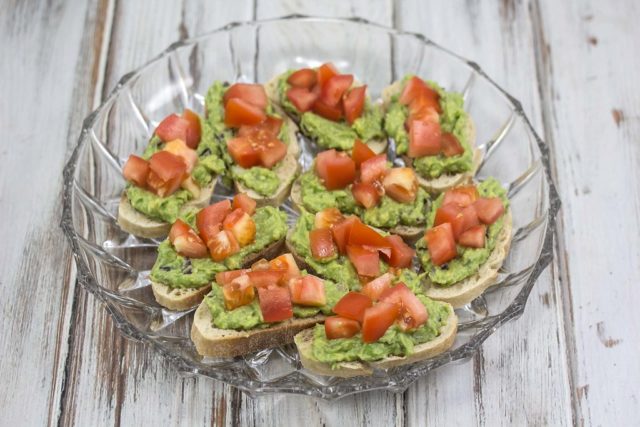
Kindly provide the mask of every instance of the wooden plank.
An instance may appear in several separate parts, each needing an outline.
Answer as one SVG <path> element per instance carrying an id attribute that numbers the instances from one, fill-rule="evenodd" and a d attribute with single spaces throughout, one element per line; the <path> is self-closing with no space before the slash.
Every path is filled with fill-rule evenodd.
<path id="1" fill-rule="evenodd" d="M 436 425 L 460 425 L 476 424 L 497 425 L 508 419 L 511 424 L 562 425 L 571 423 L 569 382 L 566 369 L 563 323 L 561 311 L 559 282 L 547 271 L 541 276 L 532 292 L 524 315 L 518 320 L 505 325 L 488 339 L 471 364 L 447 368 L 417 382 L 407 394 L 408 418 L 418 426 L 424 419 L 434 420 Z M 537 129 L 541 129 L 539 93 L 535 76 L 536 69 L 533 40 L 534 30 L 527 4 L 519 2 L 462 2 L 430 3 L 428 8 L 418 1 L 406 1 L 398 4 L 396 15 L 399 28 L 423 33 L 436 42 L 480 64 L 491 77 L 522 102 L 525 110 Z"/>
<path id="2" fill-rule="evenodd" d="M 563 297 L 571 362 L 572 392 L 577 424 L 596 425 L 637 425 L 639 392 L 637 384 L 640 372 L 637 356 L 640 345 L 640 333 L 635 325 L 640 324 L 640 315 L 632 303 L 640 299 L 640 247 L 638 237 L 640 233 L 640 185 L 637 179 L 640 162 L 640 111 L 638 101 L 640 83 L 629 75 L 629 71 L 639 69 L 640 58 L 631 52 L 639 52 L 640 44 L 636 23 L 640 15 L 637 1 L 618 2 L 614 7 L 596 1 L 557 3 L 535 1 L 533 5 L 532 15 L 542 49 L 537 57 L 548 140 L 554 147 L 557 179 L 563 203 L 563 231 L 558 242 L 557 256 L 560 262 Z"/>

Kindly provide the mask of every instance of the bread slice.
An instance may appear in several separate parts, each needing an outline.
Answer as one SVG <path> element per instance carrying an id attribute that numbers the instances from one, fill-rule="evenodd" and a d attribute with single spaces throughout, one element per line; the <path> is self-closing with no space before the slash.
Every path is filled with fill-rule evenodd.
<path id="1" fill-rule="evenodd" d="M 195 313 L 191 331 L 191 338 L 199 354 L 206 357 L 231 357 L 243 355 L 293 342 L 294 336 L 300 331 L 311 327 L 320 322 L 324 321 L 325 315 L 319 315 L 308 318 L 295 318 L 275 324 L 267 328 L 244 331 L 228 330 L 216 328 L 212 325 L 211 313 L 206 303 L 202 302 Z"/>
<path id="2" fill-rule="evenodd" d="M 481 266 L 476 274 L 453 285 L 448 287 L 439 287 L 432 284 L 427 280 L 427 286 L 425 294 L 432 299 L 449 303 L 456 308 L 461 307 L 475 299 L 494 283 L 498 275 L 498 271 L 507 255 L 509 250 L 512 238 L 512 217 L 510 209 L 505 215 L 503 228 L 497 237 L 496 245 L 485 263 Z"/>
<path id="3" fill-rule="evenodd" d="M 151 285 L 154 296 L 157 302 L 164 307 L 169 309 L 178 311 L 187 310 L 201 303 L 204 297 L 211 288 L 211 283 L 198 288 L 173 288 L 165 284 L 151 281 Z M 244 261 L 242 267 L 246 268 L 261 258 L 270 259 L 274 258 L 281 253 L 284 245 L 284 239 L 275 242 L 258 252 L 247 256 Z"/>
<path id="4" fill-rule="evenodd" d="M 127 197 L 124 191 L 119 202 L 117 222 L 123 230 L 135 236 L 147 238 L 158 238 L 166 236 L 168 234 L 172 224 L 167 222 L 150 218 L 144 214 L 134 209 Z M 198 197 L 189 201 L 183 206 L 182 210 L 186 210 L 190 208 L 201 208 L 208 205 L 214 190 L 215 184 L 217 179 L 214 177 L 211 183 L 205 187 L 201 189 L 200 194 Z"/>
<path id="5" fill-rule="evenodd" d="M 269 99 L 275 104 L 279 106 L 280 109 L 284 111 L 280 105 L 280 100 L 278 90 L 278 82 L 281 76 L 281 74 L 274 77 L 264 85 L 265 90 Z M 372 149 L 373 153 L 380 154 L 386 152 L 388 144 L 388 140 L 385 138 L 383 139 L 370 140 L 365 143 Z M 300 117 L 298 116 L 288 115 L 299 124 Z M 359 85 L 359 83 L 354 81 L 354 85 Z"/>
<path id="6" fill-rule="evenodd" d="M 415 346 L 412 354 L 403 357 L 392 356 L 373 362 L 341 362 L 332 368 L 331 364 L 319 361 L 313 357 L 312 346 L 314 333 L 313 329 L 304 330 L 295 336 L 294 340 L 297 347 L 302 365 L 311 372 L 322 375 L 346 378 L 350 377 L 370 375 L 376 370 L 388 369 L 430 358 L 447 350 L 453 345 L 456 336 L 458 319 L 450 306 L 450 316 L 440 335 L 431 341 Z"/>
<path id="7" fill-rule="evenodd" d="M 424 178 L 418 175 L 419 184 L 427 191 L 431 193 L 440 193 L 452 187 L 465 184 L 471 181 L 475 175 L 482 160 L 482 153 L 475 147 L 476 135 L 475 125 L 471 117 L 469 116 L 467 133 L 468 135 L 468 142 L 473 151 L 472 166 L 471 170 L 461 173 L 450 175 L 443 175 L 437 178 L 431 179 Z M 384 89 L 382 93 L 383 104 L 387 110 L 393 96 L 401 92 L 401 81 L 397 81 Z M 407 156 L 401 156 L 407 166 L 413 166 L 413 160 Z"/>

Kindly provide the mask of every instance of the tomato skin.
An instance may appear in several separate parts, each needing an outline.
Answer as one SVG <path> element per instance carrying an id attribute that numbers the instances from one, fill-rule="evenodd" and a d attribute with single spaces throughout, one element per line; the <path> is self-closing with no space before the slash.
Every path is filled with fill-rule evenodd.
<path id="1" fill-rule="evenodd" d="M 350 338 L 357 334 L 360 330 L 360 325 L 357 321 L 337 316 L 331 316 L 326 319 L 324 324 L 326 337 L 330 340 L 344 338 Z"/>
<path id="2" fill-rule="evenodd" d="M 286 95 L 289 100 L 301 114 L 311 110 L 315 103 L 318 98 L 319 94 L 312 92 L 305 88 L 301 87 L 292 87 L 287 91 Z"/>
<path id="3" fill-rule="evenodd" d="M 243 137 L 247 137 L 250 141 L 258 143 L 259 145 L 263 145 L 272 140 L 277 139 L 277 137 L 283 124 L 283 120 L 273 116 L 267 116 L 264 121 L 256 125 L 243 125 L 238 129 L 237 136 Z"/>
<path id="4" fill-rule="evenodd" d="M 159 151 L 152 156 L 149 161 L 150 172 L 147 178 L 147 185 L 151 188 L 161 197 L 165 197 L 174 193 L 180 186 L 186 175 L 187 166 L 179 157 L 166 151 Z"/>
<path id="5" fill-rule="evenodd" d="M 425 91 L 427 87 L 423 80 L 416 76 L 412 76 L 407 82 L 404 87 L 398 102 L 403 105 L 409 105 L 414 99 Z"/>
<path id="6" fill-rule="evenodd" d="M 190 126 L 190 122 L 181 117 L 176 114 L 171 114 L 163 119 L 155 130 L 155 135 L 165 142 L 177 139 L 186 140 L 187 130 Z"/>
<path id="7" fill-rule="evenodd" d="M 479 220 L 486 225 L 490 225 L 494 223 L 504 212 L 504 206 L 501 199 L 498 197 L 493 197 L 491 198 L 481 198 L 474 202 L 474 206 L 476 210 Z"/>
<path id="8" fill-rule="evenodd" d="M 458 204 L 450 203 L 437 208 L 434 224 L 436 226 L 445 223 L 450 223 L 452 227 L 454 238 L 457 239 L 461 233 L 474 226 L 480 224 L 473 204 L 462 209 Z"/>
<path id="9" fill-rule="evenodd" d="M 289 280 L 293 278 L 299 277 L 301 274 L 299 269 L 292 254 L 291 253 L 287 253 L 277 257 L 268 262 L 271 269 L 284 272 L 283 281 L 284 283 L 288 283 Z"/>
<path id="10" fill-rule="evenodd" d="M 483 248 L 485 245 L 486 225 L 480 224 L 475 226 L 471 227 L 462 233 L 458 238 L 458 243 L 463 246 L 475 248 Z"/>
<path id="11" fill-rule="evenodd" d="M 326 208 L 316 213 L 314 219 L 314 227 L 317 229 L 323 229 L 321 228 L 330 229 L 336 224 L 342 221 L 344 217 L 340 211 L 337 208 L 331 207 L 330 208 Z"/>
<path id="12" fill-rule="evenodd" d="M 362 322 L 363 320 L 365 310 L 369 308 L 373 305 L 372 299 L 368 296 L 358 292 L 349 292 L 341 298 L 332 309 L 333 312 L 342 317 Z"/>
<path id="13" fill-rule="evenodd" d="M 248 277 L 251 284 L 257 288 L 273 286 L 277 286 L 282 280 L 286 272 L 282 270 L 276 270 L 268 269 L 266 270 L 255 270 L 247 272 Z"/>
<path id="14" fill-rule="evenodd" d="M 283 321 L 293 317 L 292 304 L 289 288 L 276 286 L 270 286 L 257 288 L 258 292 L 260 306 L 264 322 L 270 323 Z"/>
<path id="15" fill-rule="evenodd" d="M 246 275 L 241 275 L 232 280 L 230 283 L 226 284 L 222 287 L 226 310 L 231 310 L 251 303 L 255 297 L 255 289 L 250 283 Z"/>
<path id="16" fill-rule="evenodd" d="M 358 182 L 354 183 L 351 189 L 353 195 L 357 202 L 363 206 L 368 209 L 373 207 L 377 205 L 381 199 L 381 195 L 373 184 L 369 183 Z"/>
<path id="17" fill-rule="evenodd" d="M 476 187 L 473 185 L 464 185 L 446 191 L 443 200 L 442 205 L 453 203 L 461 207 L 465 207 L 471 205 L 479 198 L 479 194 Z"/>
<path id="18" fill-rule="evenodd" d="M 263 166 L 270 169 L 283 159 L 286 155 L 287 151 L 287 145 L 281 141 L 276 139 L 267 143 L 262 149 L 259 153 L 259 158 Z"/>
<path id="19" fill-rule="evenodd" d="M 223 97 L 223 102 L 226 107 L 228 103 L 232 98 L 240 99 L 259 108 L 259 109 L 263 110 L 267 107 L 268 99 L 264 87 L 259 84 L 235 83 L 227 89 Z"/>
<path id="20" fill-rule="evenodd" d="M 189 109 L 184 109 L 182 116 L 182 118 L 188 122 L 188 126 L 186 132 L 185 143 L 189 148 L 196 149 L 201 139 L 201 125 L 200 118 L 198 114 Z"/>
<path id="21" fill-rule="evenodd" d="M 371 343 L 375 342 L 385 334 L 388 328 L 392 326 L 399 314 L 399 306 L 396 304 L 384 302 L 378 302 L 377 304 L 365 311 L 362 326 L 362 338 L 364 343 Z"/>
<path id="22" fill-rule="evenodd" d="M 240 98 L 231 98 L 226 104 L 224 118 L 225 125 L 229 127 L 239 127 L 243 125 L 257 125 L 266 119 L 266 115 L 263 109 Z"/>
<path id="23" fill-rule="evenodd" d="M 232 282 L 235 279 L 243 275 L 244 275 L 250 271 L 249 269 L 242 269 L 238 270 L 233 270 L 222 272 L 216 273 L 215 278 L 216 283 L 221 286 L 225 285 Z"/>
<path id="24" fill-rule="evenodd" d="M 363 162 L 360 166 L 360 178 L 362 182 L 367 183 L 372 183 L 385 173 L 387 169 L 387 159 L 386 154 L 381 154 L 373 157 Z"/>
<path id="25" fill-rule="evenodd" d="M 371 158 L 375 157 L 375 153 L 365 144 L 360 140 L 356 139 L 354 143 L 351 156 L 355 163 L 357 168 L 360 168 L 361 164 L 367 160 Z"/>
<path id="26" fill-rule="evenodd" d="M 437 155 L 441 149 L 441 131 L 439 123 L 435 122 L 416 121 L 411 121 L 410 129 L 408 155 L 409 157 L 416 158 L 426 156 Z"/>
<path id="27" fill-rule="evenodd" d="M 305 276 L 293 278 L 288 282 L 288 286 L 291 293 L 291 298 L 293 303 L 306 306 L 321 307 L 327 303 L 325 291 L 324 281 L 316 276 L 310 275 L 305 275 Z"/>
<path id="28" fill-rule="evenodd" d="M 353 224 L 358 221 L 357 217 L 353 216 L 349 216 L 342 221 L 334 225 L 331 229 L 334 241 L 340 253 L 342 254 L 346 253 L 346 249 L 352 228 Z"/>
<path id="29" fill-rule="evenodd" d="M 321 88 L 330 78 L 339 74 L 336 68 L 333 64 L 329 62 L 330 63 L 325 63 L 320 66 L 317 71 L 317 78 L 318 84 Z"/>
<path id="30" fill-rule="evenodd" d="M 364 224 L 358 220 L 353 225 L 349 236 L 348 243 L 350 245 L 358 245 L 362 246 L 364 245 L 379 248 L 390 248 L 391 246 L 381 235 L 372 228 Z"/>
<path id="31" fill-rule="evenodd" d="M 325 186 L 328 190 L 332 190 L 344 188 L 355 180 L 356 172 L 355 162 L 350 157 L 343 153 L 338 153 L 333 149 L 318 154 L 315 167 L 317 175 L 322 179 Z"/>
<path id="32" fill-rule="evenodd" d="M 250 168 L 260 164 L 260 154 L 253 146 L 248 137 L 238 137 L 227 140 L 227 148 L 231 157 L 240 166 L 244 168 Z"/>
<path id="33" fill-rule="evenodd" d="M 349 259 L 354 266 L 358 274 L 362 276 L 375 277 L 380 274 L 379 257 L 379 252 L 375 250 L 366 249 L 361 246 L 347 245 L 346 251 Z"/>
<path id="34" fill-rule="evenodd" d="M 342 110 L 340 105 L 330 105 L 324 102 L 322 99 L 318 98 L 313 105 L 312 109 L 314 113 L 315 113 L 322 117 L 332 121 L 338 121 L 342 118 L 343 114 Z"/>
<path id="35" fill-rule="evenodd" d="M 428 312 L 426 308 L 416 296 L 404 283 L 400 282 L 387 290 L 379 297 L 381 301 L 397 304 L 400 308 L 400 312 L 398 322 L 401 329 L 405 331 L 419 327 L 428 320 Z"/>
<path id="36" fill-rule="evenodd" d="M 310 89 L 316 84 L 317 80 L 317 74 L 315 70 L 307 68 L 303 68 L 293 72 L 288 78 L 286 82 L 292 86 L 303 88 Z"/>
<path id="37" fill-rule="evenodd" d="M 405 203 L 413 203 L 416 198 L 418 190 L 418 180 L 413 168 L 404 167 L 402 168 L 393 168 L 388 171 L 384 177 L 382 184 L 387 195 L 398 202 Z"/>
<path id="38" fill-rule="evenodd" d="M 196 223 L 200 236 L 203 238 L 204 242 L 208 244 L 220 230 L 224 219 L 231 211 L 231 204 L 229 200 L 223 200 L 213 204 L 204 208 L 197 213 L 196 218 Z"/>
<path id="39" fill-rule="evenodd" d="M 130 155 L 128 159 L 123 168 L 123 175 L 126 180 L 132 183 L 138 187 L 144 188 L 146 184 L 148 175 L 150 170 L 148 162 L 140 157 L 135 155 Z"/>
<path id="40" fill-rule="evenodd" d="M 457 251 L 452 227 L 450 223 L 443 223 L 426 231 L 425 238 L 432 263 L 438 267 L 456 257 Z"/>
<path id="41" fill-rule="evenodd" d="M 222 261 L 240 250 L 240 247 L 234 235 L 228 230 L 221 230 L 209 241 L 207 243 L 210 255 L 213 260 L 218 262 Z"/>
<path id="42" fill-rule="evenodd" d="M 189 225 L 178 219 L 172 226 L 169 235 L 169 239 L 178 253 L 183 256 L 191 258 L 204 258 L 208 256 L 207 247 L 201 239 Z"/>
<path id="43" fill-rule="evenodd" d="M 415 254 L 415 250 L 405 243 L 401 237 L 396 235 L 389 235 L 384 238 L 391 247 L 391 255 L 388 257 L 387 262 L 391 267 L 400 268 L 407 268 L 411 267 L 412 261 Z"/>
<path id="44" fill-rule="evenodd" d="M 241 209 L 236 209 L 227 215 L 223 222 L 223 229 L 231 232 L 241 247 L 243 247 L 254 241 L 256 233 L 256 225 L 251 216 Z"/>
<path id="45" fill-rule="evenodd" d="M 444 132 L 441 137 L 441 144 L 443 153 L 446 157 L 450 157 L 463 154 L 464 153 L 464 149 L 458 139 L 452 133 Z"/>
<path id="46" fill-rule="evenodd" d="M 312 257 L 317 260 L 326 260 L 336 255 L 336 248 L 333 241 L 331 230 L 324 228 L 326 229 L 314 229 L 309 234 L 310 244 Z"/>
<path id="47" fill-rule="evenodd" d="M 391 287 L 393 277 L 391 273 L 385 273 L 379 277 L 363 285 L 362 292 L 374 301 L 377 301 L 384 292 Z"/>
<path id="48" fill-rule="evenodd" d="M 361 117 L 365 104 L 366 91 L 367 85 L 352 88 L 342 99 L 345 118 L 349 124 L 353 124 L 355 120 Z"/>
<path id="49" fill-rule="evenodd" d="M 257 202 L 247 195 L 243 193 L 239 193 L 234 196 L 232 205 L 233 209 L 241 209 L 249 215 L 253 215 L 255 213 Z"/>

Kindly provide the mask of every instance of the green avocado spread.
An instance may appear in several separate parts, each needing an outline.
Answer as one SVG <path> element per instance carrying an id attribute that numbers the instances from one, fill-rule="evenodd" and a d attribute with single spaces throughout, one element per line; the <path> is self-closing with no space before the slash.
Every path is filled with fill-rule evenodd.
<path id="1" fill-rule="evenodd" d="M 238 269 L 242 267 L 246 256 L 258 252 L 273 243 L 285 237 L 287 230 L 286 213 L 274 207 L 268 206 L 257 209 L 252 218 L 256 225 L 256 235 L 253 242 L 241 248 L 240 251 L 220 262 L 216 262 L 209 258 L 192 259 L 179 255 L 175 250 L 168 239 L 162 242 L 158 248 L 158 256 L 150 274 L 150 278 L 155 281 L 166 285 L 172 288 L 196 288 L 206 285 L 214 279 L 215 273 L 228 270 Z M 193 226 L 193 218 L 183 218 Z"/>
<path id="2" fill-rule="evenodd" d="M 223 329 L 242 330 L 248 330 L 265 327 L 267 327 L 271 324 L 264 322 L 259 304 L 258 296 L 257 295 L 251 303 L 231 310 L 227 310 L 224 303 L 223 288 L 214 284 L 210 293 L 206 296 L 204 300 L 210 311 L 212 319 L 212 325 L 217 328 Z M 295 318 L 306 318 L 314 316 L 321 313 L 327 315 L 331 314 L 331 309 L 348 291 L 346 286 L 334 283 L 327 280 L 323 280 L 327 302 L 324 306 L 318 307 L 305 306 L 293 304 L 293 313 Z"/>
<path id="3" fill-rule="evenodd" d="M 455 174 L 471 170 L 473 162 L 473 152 L 471 145 L 469 129 L 470 116 L 464 111 L 464 101 L 461 94 L 453 92 L 447 92 L 435 82 L 427 81 L 427 84 L 437 91 L 440 96 L 440 104 L 442 111 L 440 118 L 440 125 L 443 132 L 449 132 L 454 134 L 460 142 L 464 149 L 464 153 L 456 156 L 447 157 L 442 154 L 421 157 L 414 160 L 413 166 L 420 175 L 430 179 L 437 178 L 444 174 Z M 394 139 L 396 146 L 397 154 L 406 154 L 409 146 L 409 136 L 404 125 L 409 114 L 407 106 L 401 105 L 398 101 L 401 91 L 392 97 L 391 102 L 387 110 L 385 118 L 385 129 L 388 135 Z M 411 74 L 403 78 L 403 86 L 410 79 Z"/>
<path id="4" fill-rule="evenodd" d="M 434 266 L 431 262 L 424 238 L 420 239 L 416 244 L 417 256 L 431 282 L 437 286 L 448 287 L 475 274 L 486 261 L 495 247 L 498 236 L 502 230 L 504 223 L 504 215 L 488 227 L 484 248 L 469 248 L 457 245 L 458 256 L 446 264 L 439 266 Z M 506 195 L 506 191 L 495 178 L 489 178 L 476 186 L 481 197 L 501 197 L 506 210 L 510 204 Z M 445 194 L 441 194 L 433 203 L 427 219 L 427 228 L 433 227 L 436 211 L 441 205 Z"/>

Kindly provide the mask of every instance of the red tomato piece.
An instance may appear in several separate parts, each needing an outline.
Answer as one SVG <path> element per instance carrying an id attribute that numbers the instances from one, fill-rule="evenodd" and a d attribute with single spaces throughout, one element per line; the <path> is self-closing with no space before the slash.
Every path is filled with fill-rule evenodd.
<path id="1" fill-rule="evenodd" d="M 355 179 L 356 175 L 356 171 L 355 162 L 348 156 L 344 153 L 338 153 L 333 149 L 318 154 L 316 161 L 316 171 L 318 175 L 323 181 L 325 187 L 329 190 L 341 189 L 352 183 Z"/>
<path id="2" fill-rule="evenodd" d="M 390 248 L 391 246 L 387 240 L 377 232 L 375 230 L 359 221 L 356 221 L 352 226 L 348 241 L 348 245 L 355 245 L 362 246 L 364 245 L 377 248 Z"/>
<path id="3" fill-rule="evenodd" d="M 326 319 L 324 324 L 326 336 L 328 340 L 343 338 L 350 338 L 357 334 L 360 330 L 360 325 L 356 320 L 348 319 L 338 316 L 331 316 Z"/>
<path id="4" fill-rule="evenodd" d="M 287 151 L 287 145 L 278 139 L 274 139 L 261 148 L 259 152 L 259 157 L 262 165 L 265 167 L 270 169 L 283 159 L 286 155 Z"/>
<path id="5" fill-rule="evenodd" d="M 326 229 L 330 229 L 336 224 L 342 221 L 344 217 L 340 211 L 336 208 L 330 207 L 331 208 L 326 208 L 320 211 L 315 214 L 314 223 L 314 228 L 319 229 L 325 228 Z"/>
<path id="6" fill-rule="evenodd" d="M 426 308 L 413 292 L 403 283 L 399 283 L 387 290 L 381 295 L 380 300 L 386 302 L 397 304 L 400 308 L 399 321 L 399 325 L 402 330 L 408 330 L 416 328 L 420 326 L 426 322 L 428 318 L 428 312 Z"/>
<path id="7" fill-rule="evenodd" d="M 314 69 L 304 68 L 298 70 L 294 72 L 288 77 L 287 82 L 291 86 L 303 88 L 310 89 L 317 83 L 317 73 Z"/>
<path id="8" fill-rule="evenodd" d="M 182 159 L 175 155 L 166 151 L 159 151 L 152 156 L 149 161 L 150 172 L 147 178 L 147 185 L 151 188 L 161 197 L 165 197 L 174 193 L 180 186 L 186 175 L 186 166 Z"/>
<path id="9" fill-rule="evenodd" d="M 367 160 L 371 158 L 375 157 L 375 153 L 365 144 L 360 140 L 356 139 L 353 146 L 352 152 L 352 156 L 351 156 L 355 163 L 357 168 L 360 168 L 361 164 Z"/>
<path id="10" fill-rule="evenodd" d="M 243 193 L 239 193 L 234 196 L 232 205 L 233 209 L 241 209 L 249 215 L 253 215 L 255 213 L 257 202 L 247 195 Z"/>
<path id="11" fill-rule="evenodd" d="M 440 108 L 438 101 L 430 98 L 420 97 L 412 102 L 409 108 L 409 116 L 406 123 L 410 126 L 412 122 L 419 121 L 435 123 L 439 123 L 440 118 L 438 112 Z"/>
<path id="12" fill-rule="evenodd" d="M 292 304 L 289 288 L 284 287 L 274 286 L 258 288 L 259 302 L 264 322 L 270 323 L 283 321 L 293 317 Z"/>
<path id="13" fill-rule="evenodd" d="M 336 105 L 332 106 L 326 103 L 318 98 L 313 105 L 312 111 L 320 116 L 332 121 L 338 121 L 342 118 L 343 114 L 341 107 L 341 105 Z"/>
<path id="14" fill-rule="evenodd" d="M 444 223 L 428 230 L 425 234 L 425 238 L 431 259 L 434 265 L 439 266 L 455 258 L 457 254 L 457 248 L 456 246 L 452 227 L 450 223 Z"/>
<path id="15" fill-rule="evenodd" d="M 346 253 L 346 249 L 351 231 L 352 227 L 355 222 L 359 222 L 358 218 L 354 216 L 349 216 L 340 222 L 334 225 L 331 230 L 332 232 L 333 238 L 340 253 L 342 254 Z"/>
<path id="16" fill-rule="evenodd" d="M 207 247 L 197 234 L 189 225 L 178 219 L 172 226 L 168 237 L 178 253 L 183 256 L 191 258 L 203 258 L 208 256 Z"/>
<path id="17" fill-rule="evenodd" d="M 209 249 L 210 255 L 213 260 L 218 262 L 222 261 L 240 250 L 240 247 L 234 235 L 228 230 L 220 230 L 210 241 L 206 242 Z"/>
<path id="18" fill-rule="evenodd" d="M 373 301 L 377 301 L 383 293 L 385 291 L 391 287 L 393 277 L 391 273 L 385 273 L 379 277 L 363 285 L 362 292 L 366 295 L 370 297 Z"/>
<path id="19" fill-rule="evenodd" d="M 239 127 L 245 125 L 255 125 L 260 123 L 266 119 L 266 115 L 263 109 L 240 98 L 230 98 L 225 107 L 224 121 L 225 125 L 231 127 Z"/>
<path id="20" fill-rule="evenodd" d="M 319 260 L 325 260 L 332 257 L 336 254 L 336 248 L 333 241 L 331 230 L 324 228 L 326 229 L 314 229 L 309 234 L 311 253 L 313 258 Z"/>
<path id="21" fill-rule="evenodd" d="M 257 288 L 273 286 L 277 286 L 280 282 L 281 284 L 286 271 L 280 270 L 266 269 L 268 270 L 259 270 L 249 271 L 247 274 L 252 285 Z"/>
<path id="22" fill-rule="evenodd" d="M 384 302 L 378 302 L 377 304 L 365 311 L 362 326 L 362 338 L 365 343 L 370 343 L 375 342 L 385 334 L 388 328 L 392 326 L 399 314 L 399 306 L 396 304 Z"/>
<path id="23" fill-rule="evenodd" d="M 471 227 L 479 224 L 478 218 L 474 206 L 472 205 L 462 208 L 458 205 L 451 203 L 441 206 L 436 212 L 436 216 L 434 222 L 435 226 L 445 223 L 450 223 L 452 227 L 454 238 L 457 239 L 460 235 L 463 232 Z"/>
<path id="24" fill-rule="evenodd" d="M 254 146 L 249 138 L 245 137 L 238 137 L 227 140 L 227 148 L 235 163 L 244 168 L 249 168 L 260 164 L 260 153 Z"/>
<path id="25" fill-rule="evenodd" d="M 288 284 L 291 294 L 291 298 L 293 303 L 305 306 L 321 307 L 327 304 L 324 284 L 324 280 L 312 275 L 305 275 L 305 276 L 294 278 L 288 282 Z"/>
<path id="26" fill-rule="evenodd" d="M 190 122 L 176 114 L 171 114 L 162 120 L 154 132 L 161 140 L 165 142 L 177 139 L 182 140 L 186 142 L 187 136 L 187 131 L 190 126 Z"/>
<path id="27" fill-rule="evenodd" d="M 409 105 L 414 99 L 422 94 L 426 91 L 427 87 L 423 80 L 418 77 L 412 76 L 405 84 L 403 90 L 399 99 L 399 103 L 403 105 Z"/>
<path id="28" fill-rule="evenodd" d="M 437 155 L 441 149 L 441 131 L 439 123 L 435 122 L 417 121 L 411 122 L 409 140 L 408 156 L 414 158 L 426 156 Z"/>
<path id="29" fill-rule="evenodd" d="M 382 184 L 387 195 L 398 202 L 405 203 L 413 203 L 416 198 L 418 190 L 418 180 L 413 168 L 404 167 L 402 168 L 391 168 L 385 175 Z"/>
<path id="30" fill-rule="evenodd" d="M 314 104 L 318 98 L 319 94 L 302 87 L 292 87 L 287 91 L 286 95 L 289 100 L 299 112 L 303 113 L 311 110 Z"/>
<path id="31" fill-rule="evenodd" d="M 367 85 L 352 88 L 343 98 L 343 107 L 346 120 L 349 124 L 353 124 L 354 121 L 361 117 L 365 104 L 366 91 Z"/>
<path id="32" fill-rule="evenodd" d="M 255 292 L 254 288 L 250 283 L 246 275 L 242 275 L 237 277 L 229 283 L 224 285 L 222 289 L 226 310 L 231 310 L 251 303 L 255 297 Z"/>
<path id="33" fill-rule="evenodd" d="M 185 109 L 182 114 L 182 118 L 188 122 L 189 124 L 186 130 L 186 134 L 185 143 L 189 148 L 196 149 L 200 142 L 201 138 L 201 126 L 200 117 L 196 113 L 189 109 Z"/>
<path id="34" fill-rule="evenodd" d="M 196 225 L 200 235 L 203 239 L 205 243 L 209 243 L 221 229 L 223 220 L 231 211 L 231 204 L 229 200 L 223 200 L 213 204 L 204 208 L 197 213 L 196 218 Z"/>
<path id="35" fill-rule="evenodd" d="M 459 205 L 450 203 L 451 204 L 445 204 L 436 210 L 436 214 L 434 220 L 434 227 L 444 223 L 453 223 L 458 215 L 461 213 L 462 209 Z"/>
<path id="36" fill-rule="evenodd" d="M 288 283 L 289 280 L 293 278 L 299 277 L 301 273 L 294 258 L 292 254 L 288 253 L 279 256 L 268 262 L 271 269 L 284 272 L 283 281 L 284 283 Z"/>
<path id="37" fill-rule="evenodd" d="M 349 292 L 340 299 L 333 308 L 333 312 L 342 317 L 362 322 L 363 320 L 365 310 L 373 306 L 373 300 L 368 296 L 358 292 Z"/>
<path id="38" fill-rule="evenodd" d="M 465 207 L 470 205 L 474 203 L 479 197 L 478 191 L 474 185 L 464 185 L 446 191 L 443 200 L 442 205 L 453 203 L 461 207 Z"/>
<path id="39" fill-rule="evenodd" d="M 498 197 L 493 197 L 491 198 L 481 198 L 474 202 L 474 206 L 476 210 L 478 217 L 482 223 L 489 225 L 493 224 L 504 212 L 504 206 L 501 199 Z"/>
<path id="40" fill-rule="evenodd" d="M 227 215 L 223 222 L 223 229 L 231 232 L 241 247 L 243 247 L 253 242 L 256 234 L 256 226 L 255 222 L 251 216 L 241 209 L 236 209 Z"/>
<path id="41" fill-rule="evenodd" d="M 373 184 L 369 183 L 358 182 L 352 185 L 351 191 L 353 195 L 357 202 L 363 206 L 368 209 L 374 207 L 379 203 L 381 196 L 377 189 Z"/>
<path id="42" fill-rule="evenodd" d="M 450 157 L 463 154 L 464 153 L 464 149 L 458 139 L 451 133 L 446 132 L 442 134 L 441 140 L 442 152 L 446 157 Z"/>
<path id="43" fill-rule="evenodd" d="M 482 224 L 479 224 L 468 229 L 461 234 L 458 239 L 458 243 L 463 246 L 474 248 L 483 248 L 485 244 L 486 226 Z"/>
<path id="44" fill-rule="evenodd" d="M 366 249 L 361 246 L 347 245 L 347 255 L 354 266 L 358 274 L 362 276 L 375 277 L 380 274 L 379 257 L 379 252 L 375 250 Z"/>
<path id="45" fill-rule="evenodd" d="M 240 99 L 257 107 L 262 110 L 266 108 L 268 103 L 268 99 L 264 87 L 259 84 L 237 83 L 227 89 L 223 97 L 223 102 L 226 107 L 231 98 Z"/>
<path id="46" fill-rule="evenodd" d="M 367 183 L 372 183 L 383 175 L 387 169 L 387 159 L 386 154 L 379 154 L 363 162 L 360 166 L 360 178 L 362 182 Z"/>
<path id="47" fill-rule="evenodd" d="M 128 159 L 123 168 L 123 175 L 126 180 L 133 183 L 136 186 L 144 188 L 146 184 L 149 171 L 149 162 L 135 155 L 130 155 Z"/>
<path id="48" fill-rule="evenodd" d="M 256 125 L 248 125 L 242 126 L 238 129 L 237 136 L 250 138 L 249 139 L 253 142 L 257 143 L 259 145 L 263 145 L 272 140 L 277 139 L 278 135 L 283 124 L 283 120 L 273 116 L 267 116 L 264 121 Z"/>
<path id="49" fill-rule="evenodd" d="M 240 269 L 238 270 L 234 270 L 216 273 L 215 278 L 216 283 L 221 286 L 225 285 L 232 282 L 235 279 L 243 275 L 245 275 L 251 270 L 247 269 Z"/>
<path id="50" fill-rule="evenodd" d="M 186 167 L 186 173 L 190 175 L 198 160 L 198 156 L 195 150 L 188 147 L 184 141 L 179 139 L 175 139 L 166 143 L 162 151 L 166 151 L 177 156 L 185 163 Z"/>
<path id="51" fill-rule="evenodd" d="M 385 239 L 391 247 L 391 254 L 387 260 L 388 264 L 392 267 L 399 268 L 407 268 L 411 267 L 412 261 L 416 251 L 406 244 L 400 236 L 394 235 L 385 236 Z"/>
<path id="52" fill-rule="evenodd" d="M 325 63 L 319 67 L 317 71 L 317 76 L 318 84 L 321 88 L 330 78 L 339 74 L 335 66 L 331 63 Z"/>

